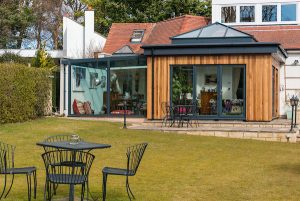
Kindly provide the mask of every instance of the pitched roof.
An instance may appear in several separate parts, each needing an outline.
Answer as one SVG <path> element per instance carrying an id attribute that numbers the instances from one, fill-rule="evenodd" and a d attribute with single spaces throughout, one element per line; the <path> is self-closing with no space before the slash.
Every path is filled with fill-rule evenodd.
<path id="1" fill-rule="evenodd" d="M 254 36 L 258 41 L 263 42 L 276 42 L 281 44 L 283 48 L 287 50 L 296 49 L 300 49 L 300 25 L 275 25 L 271 26 L 252 26 L 234 27 L 240 30 L 248 33 Z"/>
<path id="2" fill-rule="evenodd" d="M 129 42 L 132 36 L 134 30 L 145 30 L 144 35 L 142 41 L 142 43 L 148 38 L 155 24 L 153 23 L 113 23 L 110 29 L 105 46 L 104 47 L 103 52 L 111 54 L 117 51 L 123 47 L 127 45 L 131 48 L 133 52 L 135 52 L 139 51 L 141 44 L 133 43 Z"/>
<path id="3" fill-rule="evenodd" d="M 178 17 L 156 23 L 113 23 L 111 28 L 103 51 L 107 53 L 113 54 L 114 53 L 126 45 L 132 49 L 134 53 L 142 54 L 144 50 L 140 48 L 142 45 L 149 44 L 170 44 L 171 42 L 170 37 L 207 25 L 209 21 L 207 18 L 200 16 L 185 15 Z M 145 31 L 144 36 L 141 43 L 131 43 L 130 41 L 133 31 L 138 29 L 144 29 Z"/>

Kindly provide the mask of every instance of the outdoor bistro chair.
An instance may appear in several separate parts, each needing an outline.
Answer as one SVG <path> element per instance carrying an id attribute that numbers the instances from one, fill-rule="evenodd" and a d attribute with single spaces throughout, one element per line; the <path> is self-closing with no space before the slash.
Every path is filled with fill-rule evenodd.
<path id="1" fill-rule="evenodd" d="M 133 176 L 135 175 L 137 171 L 142 158 L 147 146 L 148 146 L 148 143 L 143 143 L 141 144 L 135 145 L 127 148 L 127 168 L 125 169 L 108 167 L 104 167 L 102 171 L 103 175 L 103 201 L 105 201 L 106 197 L 106 190 L 107 176 L 110 175 L 115 175 L 126 176 L 126 188 L 128 196 L 130 200 L 135 198 L 130 188 L 129 183 L 129 176 Z"/>
<path id="2" fill-rule="evenodd" d="M 164 101 L 161 105 L 162 111 L 164 116 L 163 119 L 162 123 L 162 127 L 167 126 L 168 122 L 169 124 L 169 126 L 171 126 L 173 122 L 174 119 L 172 118 L 174 117 L 173 114 L 173 110 L 169 103 L 165 102 Z"/>
<path id="3" fill-rule="evenodd" d="M 17 174 L 21 174 L 26 175 L 28 192 L 28 200 L 31 201 L 32 179 L 33 176 L 34 195 L 34 199 L 36 199 L 37 178 L 36 177 L 36 167 L 26 167 L 16 168 L 14 165 L 14 158 L 15 146 L 10 145 L 2 142 L 0 142 L 0 174 L 4 175 L 4 186 L 2 192 L 0 196 L 0 201 L 3 196 L 6 198 L 10 191 L 13 185 L 14 180 L 14 176 Z M 7 185 L 8 175 L 12 176 L 10 185 L 7 192 L 5 194 L 5 192 Z"/>
<path id="4" fill-rule="evenodd" d="M 67 142 L 71 142 L 71 139 L 72 135 L 70 134 L 62 134 L 58 135 L 52 136 L 46 138 L 44 141 L 47 142 L 61 142 L 65 141 Z M 60 149 L 52 147 L 48 147 L 44 146 L 45 153 L 48 152 L 52 151 L 56 151 Z M 58 187 L 58 184 L 53 184 L 53 194 L 56 195 L 56 191 Z M 60 161 L 61 164 L 60 165 L 70 166 L 69 161 Z M 75 165 L 80 166 L 84 166 L 85 164 L 80 163 L 82 162 L 77 161 L 75 164 Z M 87 193 L 89 189 L 88 183 L 87 181 Z M 83 141 L 83 139 L 81 138 L 79 138 L 79 141 Z"/>
<path id="5" fill-rule="evenodd" d="M 52 197 L 52 191 L 55 185 L 50 184 L 61 184 L 78 185 L 82 185 L 81 190 L 81 201 L 83 201 L 85 193 L 85 186 L 88 181 L 88 177 L 91 166 L 95 157 L 95 156 L 87 152 L 79 151 L 76 152 L 68 150 L 59 150 L 55 151 L 52 151 L 42 154 L 42 158 L 43 158 L 46 170 L 46 178 L 44 194 L 44 200 L 51 201 Z M 78 162 L 85 165 L 81 166 L 76 165 Z M 63 165 L 67 160 L 69 165 Z"/>

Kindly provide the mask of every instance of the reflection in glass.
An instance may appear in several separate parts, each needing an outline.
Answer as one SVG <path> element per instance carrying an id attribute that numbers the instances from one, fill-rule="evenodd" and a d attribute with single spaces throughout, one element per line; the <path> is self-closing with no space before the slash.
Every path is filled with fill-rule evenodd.
<path id="1" fill-rule="evenodd" d="M 244 68 L 237 66 L 222 66 L 222 115 L 231 116 L 243 115 L 244 111 Z"/>
<path id="2" fill-rule="evenodd" d="M 107 79 L 107 70 L 105 66 L 107 62 L 103 62 L 103 67 L 95 62 L 93 63 L 89 63 L 74 65 L 71 66 L 71 83 L 72 87 L 71 90 L 71 101 L 72 107 L 71 114 L 80 115 L 97 115 L 105 113 L 105 108 L 104 101 L 106 98 L 104 93 L 106 93 Z"/>
<path id="3" fill-rule="evenodd" d="M 116 115 L 120 114 L 124 114 L 125 105 L 124 104 L 124 98 L 127 102 L 126 109 L 126 113 L 129 115 L 146 115 L 146 67 L 142 66 L 136 66 L 132 67 L 117 67 L 111 68 L 110 77 L 110 113 Z"/>
<path id="4" fill-rule="evenodd" d="M 285 5 L 281 5 L 281 20 L 284 21 L 296 21 L 296 4 L 287 4 Z"/>
<path id="5" fill-rule="evenodd" d="M 183 105 L 192 104 L 193 100 L 193 67 L 189 66 L 175 66 L 177 67 L 173 67 L 172 87 L 172 100 L 173 104 L 178 105 Z"/>
<path id="6" fill-rule="evenodd" d="M 254 22 L 255 20 L 255 6 L 241 6 L 240 9 L 240 22 Z"/>
<path id="7" fill-rule="evenodd" d="M 195 73 L 196 79 L 196 96 L 197 104 L 199 108 L 199 114 L 202 115 L 217 115 L 217 87 L 218 83 L 217 74 L 217 66 L 204 66 L 198 67 L 197 65 Z"/>
<path id="8" fill-rule="evenodd" d="M 224 23 L 229 23 L 236 22 L 236 7 L 234 6 L 230 6 L 228 7 L 222 7 L 221 10 L 221 22 Z"/>
<path id="9" fill-rule="evenodd" d="M 265 22 L 270 22 L 277 21 L 277 5 L 263 5 L 262 8 L 262 21 Z"/>

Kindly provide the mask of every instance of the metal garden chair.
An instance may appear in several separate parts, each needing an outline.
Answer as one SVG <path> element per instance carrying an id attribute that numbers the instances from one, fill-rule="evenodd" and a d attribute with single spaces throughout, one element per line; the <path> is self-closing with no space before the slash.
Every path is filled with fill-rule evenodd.
<path id="1" fill-rule="evenodd" d="M 4 186 L 2 192 L 0 196 L 0 201 L 3 196 L 6 198 L 11 190 L 12 187 L 14 182 L 14 176 L 17 174 L 21 174 L 26 175 L 28 192 L 28 200 L 30 201 L 31 200 L 32 182 L 32 178 L 33 176 L 34 195 L 34 199 L 36 199 L 37 178 L 36 177 L 36 167 L 26 167 L 16 168 L 14 165 L 14 158 L 15 146 L 10 145 L 2 142 L 0 142 L 0 174 L 4 175 Z M 11 175 L 11 182 L 9 186 L 8 190 L 5 194 L 5 192 L 7 185 L 8 175 Z"/>
<path id="2" fill-rule="evenodd" d="M 175 123 L 173 107 L 168 103 L 167 102 L 163 102 L 161 105 L 162 111 L 164 116 L 163 119 L 162 123 L 162 127 L 168 125 L 169 127 L 173 126 L 174 122 Z"/>
<path id="3" fill-rule="evenodd" d="M 135 198 L 130 188 L 129 183 L 129 176 L 133 176 L 135 175 L 137 171 L 142 158 L 147 146 L 148 146 L 148 143 L 143 143 L 141 144 L 135 145 L 127 148 L 127 168 L 125 169 L 109 167 L 104 167 L 102 171 L 103 175 L 103 201 L 105 201 L 106 197 L 106 190 L 107 176 L 110 175 L 115 175 L 126 176 L 126 188 L 128 196 L 130 200 Z"/>
<path id="4" fill-rule="evenodd" d="M 54 142 L 71 141 L 72 134 L 61 134 L 59 135 L 51 136 L 46 138 L 44 141 L 47 142 Z M 59 150 L 59 149 L 51 147 L 43 147 L 45 151 L 46 152 L 55 151 Z M 53 194 L 56 195 L 56 191 L 58 187 L 58 184 L 55 184 L 53 187 Z M 61 165 L 70 165 L 67 161 L 63 162 L 61 160 Z M 84 166 L 84 164 L 82 164 L 79 162 L 77 162 L 76 165 L 79 166 Z M 87 182 L 87 193 L 89 189 Z M 84 139 L 80 138 L 79 141 L 81 141 Z"/>
<path id="5" fill-rule="evenodd" d="M 44 200 L 51 201 L 53 195 L 52 191 L 55 185 L 50 184 L 59 184 L 78 185 L 82 185 L 81 192 L 81 200 L 83 201 L 85 193 L 85 189 L 88 178 L 89 172 L 95 156 L 87 152 L 78 151 L 60 150 L 52 151 L 42 154 L 42 158 L 43 158 L 46 170 L 46 178 L 44 196 Z M 79 162 L 82 166 L 77 165 Z M 68 161 L 67 165 L 64 164 Z"/>

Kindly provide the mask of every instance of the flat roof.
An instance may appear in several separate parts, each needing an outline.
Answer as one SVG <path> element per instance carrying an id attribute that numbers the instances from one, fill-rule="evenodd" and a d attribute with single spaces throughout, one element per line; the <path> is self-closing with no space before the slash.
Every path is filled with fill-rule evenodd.
<path id="1" fill-rule="evenodd" d="M 191 44 L 193 43 L 185 44 L 176 44 L 154 45 L 144 45 L 141 47 L 145 50 L 143 55 L 149 56 L 153 55 L 154 56 L 161 56 L 196 55 L 206 55 L 229 54 L 267 54 L 280 53 L 283 57 L 287 58 L 287 54 L 285 50 L 281 47 L 279 43 L 263 42 L 240 42 L 236 43 L 203 43 Z"/>

